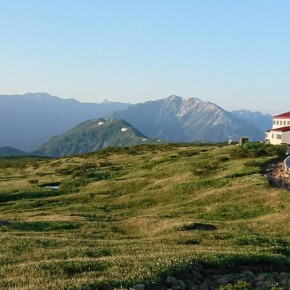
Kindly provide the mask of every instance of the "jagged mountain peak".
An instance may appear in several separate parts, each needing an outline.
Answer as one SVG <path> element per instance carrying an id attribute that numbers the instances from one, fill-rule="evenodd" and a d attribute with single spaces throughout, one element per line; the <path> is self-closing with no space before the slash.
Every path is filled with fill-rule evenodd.
<path id="1" fill-rule="evenodd" d="M 179 96 L 175 95 L 171 95 L 168 97 L 164 99 L 167 101 L 182 100 L 183 98 Z"/>
<path id="2" fill-rule="evenodd" d="M 174 95 L 169 96 L 169 97 L 155 101 L 146 102 L 142 104 L 134 105 L 123 111 L 115 112 L 110 116 L 126 120 L 145 134 L 151 137 L 159 136 L 166 140 L 187 142 L 190 141 L 210 141 L 217 142 L 226 141 L 230 135 L 237 140 L 241 136 L 245 135 L 250 136 L 252 140 L 262 140 L 265 133 L 244 121 L 237 118 L 219 106 L 209 101 L 203 101 L 197 98 L 184 98 Z"/>
<path id="3" fill-rule="evenodd" d="M 205 114 L 206 112 L 210 113 L 214 111 L 220 111 L 220 113 L 225 113 L 226 111 L 220 107 L 213 103 L 208 101 L 204 101 L 198 98 L 184 98 L 177 96 L 174 95 L 167 98 L 166 101 L 175 105 L 177 110 L 176 115 L 178 117 L 182 117 L 189 113 L 193 111 L 203 111 Z"/>
<path id="4" fill-rule="evenodd" d="M 217 105 L 209 101 L 204 101 L 198 98 L 190 98 L 188 97 L 186 98 L 175 95 L 172 95 L 164 99 L 159 100 L 161 101 L 165 101 L 164 100 L 168 103 L 178 103 L 180 107 L 179 109 L 183 111 L 185 110 L 189 110 L 196 107 L 207 108 L 208 110 L 212 110 L 219 109 L 224 111 L 224 109 L 223 109 Z"/>

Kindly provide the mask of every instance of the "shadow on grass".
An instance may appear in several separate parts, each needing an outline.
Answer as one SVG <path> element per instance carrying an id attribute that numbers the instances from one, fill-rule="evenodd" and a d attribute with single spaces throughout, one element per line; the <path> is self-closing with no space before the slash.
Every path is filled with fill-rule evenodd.
<path id="1" fill-rule="evenodd" d="M 39 191 L 29 192 L 9 193 L 4 193 L 0 194 L 0 203 L 15 201 L 26 199 L 36 199 L 40 198 L 53 197 L 65 194 L 64 191 L 55 190 L 53 189 L 54 190 Z"/>
<path id="2" fill-rule="evenodd" d="M 83 225 L 79 223 L 65 222 L 58 222 L 60 221 L 54 222 L 48 222 L 42 221 L 44 222 L 8 222 L 10 223 L 6 225 L 7 228 L 11 230 L 22 231 L 33 231 L 37 232 L 54 231 L 73 230 L 78 229 Z"/>
<path id="3" fill-rule="evenodd" d="M 199 223 L 190 223 L 192 224 L 187 224 L 182 226 L 178 228 L 178 230 L 183 231 L 199 230 L 204 231 L 213 231 L 217 229 L 217 227 L 213 225 L 209 224 Z"/>

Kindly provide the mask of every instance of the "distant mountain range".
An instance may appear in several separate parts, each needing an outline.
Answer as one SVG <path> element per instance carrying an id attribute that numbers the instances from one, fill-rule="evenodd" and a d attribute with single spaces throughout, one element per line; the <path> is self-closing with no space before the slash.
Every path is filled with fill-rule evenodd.
<path id="1" fill-rule="evenodd" d="M 258 128 L 264 132 L 269 129 L 272 128 L 273 117 L 269 114 L 265 114 L 260 112 L 255 111 L 255 112 L 250 111 L 246 110 L 237 110 L 230 112 L 236 117 L 245 121 L 249 124 L 253 125 Z"/>
<path id="2" fill-rule="evenodd" d="M 127 108 L 130 104 L 106 101 L 100 104 L 94 103 L 81 103 L 73 99 L 62 99 L 58 97 L 52 96 L 46 93 L 28 93 L 23 95 L 0 95 L 0 146 L 12 146 L 27 151 L 31 151 L 35 149 L 53 136 L 58 135 L 86 120 L 101 117 L 110 112 Z"/>
<path id="3" fill-rule="evenodd" d="M 21 150 L 16 149 L 8 146 L 3 146 L 5 147 L 0 147 L 0 155 L 1 157 L 6 156 L 23 156 L 27 155 L 27 153 Z"/>
<path id="4" fill-rule="evenodd" d="M 252 141 L 264 140 L 264 132 L 256 126 L 253 116 L 246 121 L 245 115 L 237 113 L 231 113 L 225 110 L 213 103 L 209 102 L 205 102 L 196 98 L 190 98 L 186 99 L 174 95 L 164 99 L 155 101 L 151 101 L 130 106 L 126 109 L 121 111 L 110 113 L 108 117 L 123 119 L 127 121 L 143 133 L 150 137 L 155 137 L 178 142 L 201 141 L 219 142 L 228 140 L 230 137 L 235 140 L 242 136 L 247 136 Z"/>
<path id="5" fill-rule="evenodd" d="M 229 112 L 210 102 L 206 102 L 196 98 L 182 98 L 178 96 L 171 96 L 167 98 L 133 105 L 124 103 L 104 101 L 103 103 L 82 103 L 73 99 L 64 99 L 44 93 L 28 93 L 23 95 L 0 95 L 0 147 L 7 146 L 14 147 L 29 152 L 34 150 L 54 136 L 60 135 L 83 122 L 104 117 L 106 119 L 121 119 L 126 121 L 149 138 L 158 138 L 166 140 L 180 142 L 203 141 L 217 142 L 226 141 L 231 137 L 234 141 L 243 136 L 247 136 L 253 141 L 264 140 L 264 131 L 271 127 L 272 116 L 256 112 L 252 112 L 244 110 Z"/>
<path id="6" fill-rule="evenodd" d="M 122 147 L 135 145 L 139 144 L 158 143 L 161 141 L 151 139 L 147 137 L 133 127 L 128 123 L 122 120 L 115 120 L 111 119 L 106 121 L 105 119 L 95 119 L 84 122 L 70 130 L 58 136 L 52 138 L 45 143 L 37 150 L 31 153 L 34 155 L 57 157 L 79 154 L 93 151 L 105 148 L 109 146 L 116 147 Z"/>

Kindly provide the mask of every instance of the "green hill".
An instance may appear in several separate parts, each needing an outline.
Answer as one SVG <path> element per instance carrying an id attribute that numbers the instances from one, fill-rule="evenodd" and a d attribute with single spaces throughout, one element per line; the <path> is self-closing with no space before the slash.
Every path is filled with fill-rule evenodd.
<path id="1" fill-rule="evenodd" d="M 236 146 L 175 144 L 157 145 L 141 145 L 125 148 L 108 148 L 88 154 L 66 158 L 48 159 L 32 157 L 4 159 L 0 163 L 0 236 L 1 252 L 0 289 L 115 289 L 128 288 L 138 282 L 147 283 L 158 282 L 160 278 L 179 273 L 189 273 L 196 264 L 206 267 L 235 267 L 239 265 L 271 264 L 289 265 L 290 239 L 290 196 L 288 191 L 270 187 L 267 179 L 261 171 L 263 165 L 285 154 L 285 147 L 248 143 L 242 147 Z M 154 289 L 165 289 L 157 285 Z"/>
<path id="2" fill-rule="evenodd" d="M 115 147 L 124 147 L 139 144 L 158 143 L 158 141 L 147 137 L 137 130 L 128 123 L 122 120 L 111 119 L 107 121 L 103 119 L 94 119 L 82 123 L 70 130 L 58 136 L 52 138 L 45 143 L 32 153 L 36 155 L 57 157 L 62 156 L 66 156 L 85 153 L 105 148 L 110 146 Z"/>

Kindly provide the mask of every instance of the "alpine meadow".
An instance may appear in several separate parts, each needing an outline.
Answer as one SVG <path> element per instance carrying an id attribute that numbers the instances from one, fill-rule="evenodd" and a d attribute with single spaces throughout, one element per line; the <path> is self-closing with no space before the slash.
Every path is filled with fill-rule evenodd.
<path id="1" fill-rule="evenodd" d="M 0 289 L 112 289 L 129 288 L 139 283 L 150 289 L 164 289 L 161 285 L 167 276 L 176 276 L 189 272 L 196 267 L 232 269 L 239 266 L 248 266 L 258 264 L 289 267 L 290 233 L 288 225 L 290 218 L 290 196 L 287 190 L 271 186 L 268 179 L 263 173 L 267 165 L 284 158 L 286 147 L 254 143 L 247 143 L 242 146 L 222 144 L 172 144 L 142 145 L 120 148 L 111 147 L 90 153 L 62 158 L 20 157 L 0 158 L 0 216 L 1 248 Z"/>
<path id="2" fill-rule="evenodd" d="M 0 286 L 1 290 L 290 290 L 290 0 L 50 0 L 0 0 Z"/>

